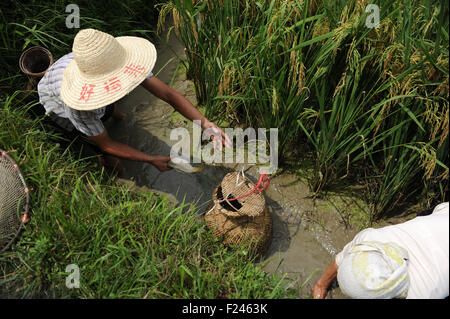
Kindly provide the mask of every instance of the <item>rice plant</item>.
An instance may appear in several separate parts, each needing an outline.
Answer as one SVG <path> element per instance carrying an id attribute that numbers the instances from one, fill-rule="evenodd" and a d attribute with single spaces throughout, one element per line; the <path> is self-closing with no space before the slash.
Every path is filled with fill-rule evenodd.
<path id="1" fill-rule="evenodd" d="M 414 194 L 409 190 L 426 189 L 425 197 L 426 205 L 447 199 L 448 179 L 448 4 L 440 1 L 410 1 L 388 0 L 370 1 L 380 8 L 380 20 L 377 28 L 367 28 L 366 21 L 368 15 L 365 11 L 369 0 L 335 1 L 240 1 L 174 0 L 161 6 L 160 26 L 168 13 L 174 17 L 174 31 L 186 47 L 188 73 L 194 82 L 199 103 L 205 106 L 208 115 L 218 120 L 225 119 L 232 125 L 279 128 L 279 150 L 281 159 L 292 156 L 291 150 L 306 144 L 314 157 L 315 171 L 309 178 L 311 188 L 319 194 L 338 182 L 359 180 L 367 186 L 366 197 L 372 203 L 372 217 L 379 217 Z"/>

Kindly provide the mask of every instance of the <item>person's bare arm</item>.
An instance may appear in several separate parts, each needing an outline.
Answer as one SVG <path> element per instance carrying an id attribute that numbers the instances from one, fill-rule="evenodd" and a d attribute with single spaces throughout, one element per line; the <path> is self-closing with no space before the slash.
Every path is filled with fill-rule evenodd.
<path id="1" fill-rule="evenodd" d="M 142 86 L 148 90 L 152 94 L 171 105 L 175 109 L 185 117 L 191 121 L 198 120 L 201 122 L 201 126 L 203 130 L 210 129 L 216 130 L 218 135 L 219 133 L 222 138 L 222 143 L 218 145 L 224 145 L 231 148 L 231 142 L 229 138 L 221 129 L 211 122 L 186 98 L 181 94 L 176 91 L 154 76 L 143 81 Z"/>
<path id="2" fill-rule="evenodd" d="M 170 160 L 170 156 L 149 155 L 138 150 L 132 147 L 122 143 L 115 141 L 109 137 L 106 128 L 104 132 L 97 136 L 93 136 L 87 137 L 92 141 L 104 152 L 124 159 L 149 163 L 155 166 L 158 170 L 163 171 L 171 170 L 166 164 Z"/>
<path id="3" fill-rule="evenodd" d="M 202 125 L 208 120 L 203 116 L 200 111 L 194 107 L 190 101 L 188 100 L 181 94 L 176 91 L 154 76 L 150 78 L 143 81 L 142 86 L 157 97 L 171 105 L 173 107 L 184 116 L 188 119 L 192 121 L 196 120 L 200 120 Z"/>
<path id="4" fill-rule="evenodd" d="M 323 299 L 326 297 L 327 291 L 332 281 L 336 278 L 337 274 L 338 267 L 335 261 L 333 261 L 327 268 L 324 273 L 318 281 L 317 281 L 312 290 L 312 297 L 316 299 Z"/>

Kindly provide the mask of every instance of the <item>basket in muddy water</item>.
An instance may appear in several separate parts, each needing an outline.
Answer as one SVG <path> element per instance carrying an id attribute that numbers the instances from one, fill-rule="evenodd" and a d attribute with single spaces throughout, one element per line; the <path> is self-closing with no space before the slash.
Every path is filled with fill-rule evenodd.
<path id="1" fill-rule="evenodd" d="M 254 184 L 237 173 L 228 173 L 221 183 L 215 187 L 213 194 L 213 202 L 207 210 L 207 212 L 204 216 L 204 222 L 211 228 L 215 237 L 222 237 L 224 245 L 238 245 L 242 243 L 249 243 L 256 254 L 260 255 L 264 255 L 270 245 L 272 238 L 272 218 L 265 205 L 265 198 L 260 194 L 252 194 L 241 199 L 226 201 L 221 201 L 225 196 L 230 199 L 239 197 L 250 192 L 254 188 Z"/>

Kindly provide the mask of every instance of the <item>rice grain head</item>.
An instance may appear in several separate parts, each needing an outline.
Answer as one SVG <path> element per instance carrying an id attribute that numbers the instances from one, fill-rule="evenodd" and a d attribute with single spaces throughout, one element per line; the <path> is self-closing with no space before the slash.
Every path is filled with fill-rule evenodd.
<path id="1" fill-rule="evenodd" d="M 161 6 L 161 7 L 158 18 L 157 27 L 157 33 L 159 33 L 162 31 L 164 24 L 166 18 L 170 11 L 172 11 L 175 9 L 173 3 L 169 2 L 166 3 Z"/>
<path id="2" fill-rule="evenodd" d="M 271 37 L 273 28 L 274 26 L 275 21 L 278 17 L 278 12 L 276 12 L 272 17 L 272 18 L 267 28 L 266 39 L 267 41 Z M 270 40 L 269 42 L 269 47 L 270 45 Z"/>
<path id="3" fill-rule="evenodd" d="M 420 156 L 420 167 L 424 169 L 425 173 L 425 177 L 427 180 L 430 179 L 435 169 L 436 165 L 436 153 L 435 149 L 431 146 L 424 143 L 420 143 L 422 147 L 421 147 L 419 152 Z"/>
<path id="4" fill-rule="evenodd" d="M 288 85 L 293 85 L 294 81 L 298 78 L 301 51 L 297 50 L 294 50 L 290 52 L 289 64 L 290 62 L 290 70 L 288 78 Z M 295 36 L 292 43 L 292 47 L 296 47 L 298 39 L 298 35 L 295 35 Z"/>
<path id="5" fill-rule="evenodd" d="M 272 89 L 272 115 L 274 116 L 278 114 L 279 114 L 279 109 L 278 94 L 275 86 L 273 86 Z"/>
<path id="6" fill-rule="evenodd" d="M 304 88 L 306 74 L 305 73 L 305 65 L 301 61 L 299 68 L 300 69 L 298 73 L 298 87 L 297 91 L 296 96 L 299 96 L 302 92 Z"/>
<path id="7" fill-rule="evenodd" d="M 443 121 L 441 125 L 441 131 L 442 131 L 440 140 L 438 144 L 438 147 L 441 147 L 445 140 L 448 136 L 449 132 L 449 103 L 446 103 L 444 107 L 445 109 L 443 116 Z"/>
<path id="8" fill-rule="evenodd" d="M 330 32 L 330 25 L 328 19 L 324 18 L 317 22 L 314 26 L 312 38 L 316 38 L 317 37 L 325 34 L 329 32 Z M 322 40 L 322 44 L 324 41 L 326 40 Z"/>
<path id="9" fill-rule="evenodd" d="M 180 36 L 180 33 L 179 28 L 182 27 L 183 27 L 183 22 L 180 18 L 180 16 L 177 9 L 174 7 L 172 11 L 173 17 L 174 22 L 175 32 L 177 36 Z"/>
<path id="10" fill-rule="evenodd" d="M 196 42 L 198 42 L 198 36 L 196 24 L 194 21 L 193 17 L 191 17 L 191 21 L 190 22 L 191 26 L 194 36 Z"/>
<path id="11" fill-rule="evenodd" d="M 224 69 L 219 84 L 219 95 L 221 96 L 226 95 L 230 95 L 232 92 L 232 85 L 234 81 L 236 71 L 234 67 L 230 65 L 227 65 Z"/>

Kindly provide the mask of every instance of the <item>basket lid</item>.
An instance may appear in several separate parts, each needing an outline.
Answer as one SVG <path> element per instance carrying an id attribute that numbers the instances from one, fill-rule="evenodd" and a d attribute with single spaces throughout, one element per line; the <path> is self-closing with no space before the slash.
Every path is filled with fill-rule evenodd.
<path id="1" fill-rule="evenodd" d="M 229 216 L 233 216 L 237 217 L 245 215 L 250 216 L 259 216 L 263 214 L 265 204 L 265 200 L 263 195 L 259 193 L 251 193 L 255 186 L 249 179 L 236 172 L 232 172 L 227 174 L 223 179 L 220 185 L 222 194 L 218 194 L 220 198 L 216 199 L 233 198 L 237 198 L 239 199 L 228 201 L 222 201 L 224 207 L 221 211 Z M 245 197 L 239 198 L 239 197 L 246 195 Z"/>

